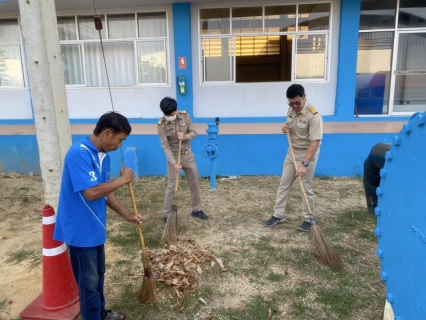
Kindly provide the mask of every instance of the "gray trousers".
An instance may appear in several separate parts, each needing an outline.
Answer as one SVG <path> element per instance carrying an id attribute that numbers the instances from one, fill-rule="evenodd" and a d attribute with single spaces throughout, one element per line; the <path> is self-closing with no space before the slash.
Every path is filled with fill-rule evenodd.
<path id="1" fill-rule="evenodd" d="M 199 180 L 199 174 L 198 169 L 196 165 L 195 157 L 191 150 L 190 152 L 186 154 L 181 156 L 181 166 L 187 177 L 190 189 L 192 205 L 192 212 L 201 211 L 200 187 Z M 164 214 L 166 218 L 171 210 L 174 201 L 175 193 L 176 177 L 176 173 L 173 166 L 169 164 L 168 167 L 168 185 L 165 193 L 164 206 Z M 179 155 L 175 155 L 176 160 Z"/>
<path id="2" fill-rule="evenodd" d="M 290 151 L 289 149 L 283 166 L 283 173 L 280 180 L 280 184 L 278 188 L 275 206 L 273 216 L 277 218 L 285 218 L 285 211 L 287 202 L 290 195 L 290 190 L 296 178 L 295 175 L 296 171 Z M 311 210 L 315 215 L 315 198 L 312 184 L 313 180 L 318 157 L 320 152 L 319 147 L 313 159 L 309 163 L 305 177 L 302 181 Z M 304 159 L 307 149 L 294 149 L 294 153 L 296 161 L 296 166 L 299 167 Z M 304 196 L 302 195 L 302 209 L 299 216 L 303 216 L 304 220 L 309 222 L 309 213 Z"/>

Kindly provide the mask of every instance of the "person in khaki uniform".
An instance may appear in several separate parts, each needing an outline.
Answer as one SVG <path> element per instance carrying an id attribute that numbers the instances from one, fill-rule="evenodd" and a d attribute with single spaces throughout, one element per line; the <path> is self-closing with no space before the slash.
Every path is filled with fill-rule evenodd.
<path id="1" fill-rule="evenodd" d="M 201 206 L 200 194 L 199 175 L 195 160 L 195 156 L 191 150 L 191 146 L 190 142 L 197 137 L 190 115 L 185 111 L 178 111 L 176 100 L 169 97 L 164 97 L 160 103 L 160 108 L 164 115 L 158 122 L 158 134 L 160 138 L 162 147 L 168 162 L 168 185 L 165 193 L 164 208 L 164 221 L 165 223 L 171 210 L 175 194 L 176 175 L 183 169 L 187 177 L 190 188 L 192 204 L 192 216 L 204 220 L 208 219 L 208 216 L 202 211 Z M 182 141 L 181 156 L 181 165 L 178 165 L 179 145 L 180 140 Z"/>
<path id="2" fill-rule="evenodd" d="M 320 146 L 323 135 L 323 122 L 321 114 L 309 103 L 306 100 L 306 95 L 303 86 L 296 84 L 292 84 L 288 89 L 286 94 L 290 107 L 287 114 L 287 122 L 282 128 L 283 134 L 289 134 L 292 144 L 296 162 L 297 168 L 296 171 L 290 149 L 288 149 L 279 186 L 273 215 L 265 224 L 266 227 L 272 227 L 285 221 L 285 210 L 291 187 L 296 178 L 301 179 L 306 193 L 311 210 L 315 214 L 315 204 L 314 193 L 312 183 L 317 162 L 320 151 Z M 311 230 L 311 223 L 309 217 L 309 211 L 302 195 L 303 202 L 302 213 L 304 220 L 302 224 L 298 226 L 298 230 L 308 232 Z"/>

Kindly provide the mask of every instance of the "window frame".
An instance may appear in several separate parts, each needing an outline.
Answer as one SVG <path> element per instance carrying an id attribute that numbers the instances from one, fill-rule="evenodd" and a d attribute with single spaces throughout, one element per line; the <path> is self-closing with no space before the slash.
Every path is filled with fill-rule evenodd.
<path id="1" fill-rule="evenodd" d="M 410 116 L 417 111 L 410 111 L 398 112 L 394 111 L 395 89 L 395 85 L 396 79 L 399 42 L 399 36 L 402 34 L 422 33 L 426 33 L 426 27 L 404 28 L 398 27 L 400 11 L 400 0 L 396 0 L 395 15 L 395 22 L 392 28 L 365 29 L 363 30 L 359 29 L 358 34 L 365 33 L 389 32 L 393 32 L 394 36 L 392 48 L 392 57 L 391 64 L 389 89 L 388 106 L 388 110 L 386 114 L 354 114 L 354 117 L 366 118 L 366 117 L 370 118 L 374 117 L 376 118 L 396 116 Z M 426 74 L 425 70 L 422 74 Z M 359 52 L 359 46 L 358 49 Z"/>
<path id="2" fill-rule="evenodd" d="M 0 47 L 15 46 L 19 46 L 20 58 L 21 64 L 22 78 L 22 82 L 23 82 L 22 86 L 0 86 L 0 90 L 26 90 L 28 81 L 27 76 L 27 69 L 25 61 L 23 40 L 21 26 L 21 21 L 20 16 L 1 16 L 0 20 L 9 20 L 16 19 L 18 24 L 19 34 L 19 42 L 11 42 L 5 43 L 1 42 Z"/>
<path id="3" fill-rule="evenodd" d="M 398 54 L 400 35 L 405 34 L 422 33 L 426 34 L 426 28 L 395 28 L 395 33 L 393 51 L 392 58 L 390 90 L 389 91 L 389 104 L 388 113 L 383 116 L 409 116 L 418 111 L 394 111 L 395 103 L 395 97 L 396 77 L 403 74 L 400 74 L 397 68 Z M 422 74 L 426 76 L 426 71 L 418 71 L 418 74 Z M 404 73 L 413 72 L 410 70 L 406 70 Z M 398 18 L 396 18 L 396 23 L 398 23 Z M 398 8 L 399 6 L 399 0 L 398 1 Z"/>
<path id="4" fill-rule="evenodd" d="M 235 78 L 236 74 L 236 55 L 234 54 L 233 56 L 229 56 L 229 60 L 231 61 L 232 59 L 232 68 L 230 68 L 230 69 L 232 73 L 230 76 L 235 80 L 213 81 L 205 81 L 204 78 L 206 74 L 205 69 L 206 64 L 205 59 L 205 58 L 202 54 L 202 43 L 200 43 L 201 52 L 200 53 L 201 57 L 200 74 L 201 72 L 200 78 L 203 82 L 201 83 L 207 83 L 210 85 L 221 85 L 236 84 Z M 235 42 L 236 37 L 229 34 L 230 35 L 225 35 L 221 37 L 212 37 L 208 36 L 203 38 L 204 39 L 227 39 L 232 42 L 234 52 L 236 49 L 236 40 Z"/>
<path id="5" fill-rule="evenodd" d="M 103 29 L 106 36 L 101 39 L 103 43 L 133 42 L 133 57 L 135 65 L 135 70 L 131 77 L 135 85 L 113 86 L 110 87 L 119 89 L 126 88 L 156 87 L 171 87 L 171 72 L 170 41 L 170 36 L 169 19 L 170 13 L 168 8 L 160 8 L 159 9 L 126 11 L 108 11 L 100 13 L 101 17 L 105 19 L 102 20 Z M 138 43 L 147 41 L 158 41 L 165 44 L 166 64 L 166 79 L 165 83 L 139 83 L 138 49 Z M 86 60 L 84 44 L 87 43 L 99 43 L 100 41 L 99 36 L 95 39 L 81 40 L 78 22 L 79 17 L 93 16 L 93 13 L 69 13 L 57 14 L 57 18 L 62 17 L 74 17 L 76 30 L 77 40 L 59 40 L 60 45 L 65 44 L 78 44 L 81 46 L 82 58 L 82 70 L 84 77 L 84 84 L 66 84 L 67 89 L 97 89 L 108 88 L 105 86 L 88 86 L 87 83 Z M 138 17 L 138 13 L 155 13 L 158 12 L 165 13 L 165 20 L 166 24 L 165 28 L 166 32 L 166 36 L 160 37 L 149 37 L 139 38 Z M 125 38 L 109 39 L 109 32 L 108 15 L 127 15 L 133 14 L 135 18 L 134 22 L 136 38 Z"/>
<path id="6" fill-rule="evenodd" d="M 75 87 L 86 87 L 87 81 L 86 72 L 85 61 L 84 48 L 84 44 L 82 43 L 77 43 L 74 41 L 64 41 L 60 42 L 60 47 L 62 51 L 62 49 L 61 45 L 77 45 L 80 47 L 82 67 L 81 73 L 82 71 L 84 83 L 82 84 L 66 84 L 65 79 L 65 73 L 64 76 L 64 81 L 65 85 L 68 89 L 69 86 L 70 88 Z"/>
<path id="7" fill-rule="evenodd" d="M 312 83 L 320 83 L 329 82 L 329 68 L 328 70 L 329 62 L 329 50 L 330 34 L 321 32 L 315 33 L 305 33 L 299 34 L 293 37 L 293 52 L 292 67 L 294 70 L 292 73 L 292 77 L 291 82 L 297 81 L 295 82 Z M 303 36 L 306 35 L 325 35 L 326 41 L 326 50 L 324 58 L 324 78 L 307 78 L 305 79 L 301 78 L 297 78 L 297 36 Z"/>
<path id="8" fill-rule="evenodd" d="M 242 85 L 255 85 L 298 82 L 303 83 L 330 83 L 331 67 L 332 44 L 333 28 L 333 20 L 334 6 L 332 0 L 313 2 L 304 3 L 295 2 L 268 4 L 261 4 L 262 8 L 262 33 L 252 33 L 236 34 L 232 33 L 232 8 L 260 7 L 258 4 L 238 5 L 229 5 L 227 6 L 218 4 L 213 6 L 200 6 L 197 11 L 197 29 L 198 49 L 199 63 L 198 67 L 199 71 L 199 86 Z M 202 50 L 203 39 L 210 38 L 210 39 L 233 38 L 235 43 L 235 39 L 239 37 L 262 36 L 281 36 L 285 35 L 292 35 L 292 41 L 291 81 L 248 82 L 236 82 L 236 55 L 233 56 L 233 81 L 205 81 L 205 65 Z M 324 62 L 324 78 L 300 79 L 296 79 L 296 36 L 308 35 L 325 35 L 327 40 Z M 299 21 L 299 4 L 330 4 L 329 21 L 329 30 L 302 31 L 298 31 Z M 265 32 L 265 7 L 280 5 L 290 6 L 292 5 L 296 6 L 296 12 L 295 31 L 279 32 Z M 201 10 L 216 9 L 225 9 L 229 9 L 230 14 L 229 19 L 230 23 L 229 30 L 229 34 L 214 35 L 210 34 L 203 35 L 201 28 Z"/>
<path id="9" fill-rule="evenodd" d="M 158 37 L 154 38 L 146 38 L 143 40 L 137 41 L 134 48 L 135 52 L 135 61 L 136 59 L 135 67 L 135 71 L 137 79 L 138 85 L 141 86 L 164 86 L 164 84 L 160 83 L 154 83 L 144 84 L 139 82 L 140 79 L 139 68 L 137 61 L 139 57 L 139 48 L 138 44 L 148 42 L 156 42 L 160 43 L 164 46 L 166 54 L 166 65 L 168 65 L 167 47 L 167 43 L 165 39 L 160 39 Z M 168 74 L 167 69 L 165 74 L 166 78 L 166 83 L 168 83 L 170 78 Z M 150 39 L 155 39 L 154 41 Z"/>

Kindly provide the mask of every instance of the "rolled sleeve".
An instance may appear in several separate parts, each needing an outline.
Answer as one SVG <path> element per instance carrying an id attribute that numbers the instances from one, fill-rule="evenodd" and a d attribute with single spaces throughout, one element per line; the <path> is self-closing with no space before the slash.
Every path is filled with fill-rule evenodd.
<path id="1" fill-rule="evenodd" d="M 311 119 L 309 126 L 309 140 L 311 141 L 322 140 L 323 138 L 323 121 L 321 116 L 319 113 L 314 115 Z"/>
<path id="2" fill-rule="evenodd" d="M 187 121 L 186 119 L 188 126 L 188 133 L 186 135 L 187 140 L 190 141 L 194 140 L 197 136 L 197 131 L 196 133 L 195 128 L 192 122 L 192 120 L 190 116 L 188 114 Z"/>
<path id="3" fill-rule="evenodd" d="M 161 143 L 162 148 L 170 165 L 174 165 L 177 163 L 170 148 L 170 147 L 165 131 L 165 126 L 163 125 L 158 125 L 158 133 Z"/>

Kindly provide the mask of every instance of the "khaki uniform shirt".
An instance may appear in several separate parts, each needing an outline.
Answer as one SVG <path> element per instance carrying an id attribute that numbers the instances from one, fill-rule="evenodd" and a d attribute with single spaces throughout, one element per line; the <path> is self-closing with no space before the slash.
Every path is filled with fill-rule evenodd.
<path id="1" fill-rule="evenodd" d="M 158 122 L 158 134 L 160 138 L 162 147 L 165 154 L 170 165 L 173 165 L 177 164 L 177 158 L 179 150 L 179 142 L 178 138 L 177 133 L 180 132 L 184 133 L 187 139 L 182 141 L 182 153 L 186 153 L 191 151 L 190 146 L 190 141 L 196 138 L 197 134 L 193 125 L 190 115 L 185 111 L 179 111 L 175 120 L 171 121 L 166 120 L 163 116 Z"/>
<path id="2" fill-rule="evenodd" d="M 287 115 L 287 123 L 290 127 L 290 136 L 293 148 L 304 149 L 309 147 L 312 141 L 322 140 L 323 134 L 323 122 L 321 114 L 311 105 L 306 102 L 304 108 L 297 114 L 290 106 Z"/>

